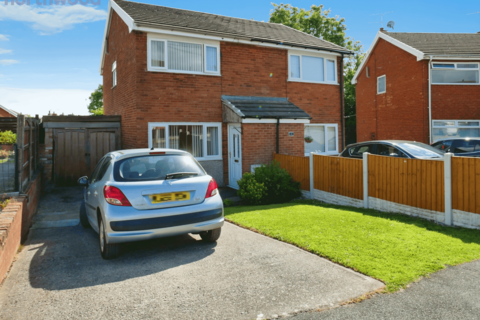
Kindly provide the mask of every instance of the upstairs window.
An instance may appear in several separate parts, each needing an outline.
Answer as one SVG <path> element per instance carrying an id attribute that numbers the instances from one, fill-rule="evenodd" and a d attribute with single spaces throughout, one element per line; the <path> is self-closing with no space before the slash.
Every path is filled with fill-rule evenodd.
<path id="1" fill-rule="evenodd" d="M 377 78 L 377 94 L 381 94 L 386 92 L 386 76 L 384 75 Z"/>
<path id="2" fill-rule="evenodd" d="M 150 71 L 167 71 L 184 73 L 205 74 L 219 74 L 219 47 L 214 45 L 176 41 L 155 39 L 150 39 L 148 49 L 148 66 Z"/>
<path id="3" fill-rule="evenodd" d="M 336 66 L 336 60 L 320 57 L 304 55 L 296 55 L 292 54 L 289 58 L 289 80 L 294 81 L 314 82 L 323 83 L 337 83 Z"/>
<path id="4" fill-rule="evenodd" d="M 117 77 L 116 64 L 116 60 L 112 65 L 112 88 L 116 86 L 117 84 Z"/>
<path id="5" fill-rule="evenodd" d="M 479 63 L 433 63 L 432 68 L 432 84 L 479 84 Z"/>

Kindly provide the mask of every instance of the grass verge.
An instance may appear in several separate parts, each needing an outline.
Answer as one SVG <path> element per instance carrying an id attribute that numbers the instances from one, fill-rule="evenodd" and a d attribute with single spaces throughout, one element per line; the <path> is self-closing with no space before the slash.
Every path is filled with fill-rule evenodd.
<path id="1" fill-rule="evenodd" d="M 245 206 L 224 208 L 227 220 L 269 236 L 292 244 L 384 282 L 388 291 L 395 291 L 420 278 L 444 268 L 448 265 L 455 265 L 480 259 L 480 231 L 462 228 L 445 227 L 426 220 L 399 214 L 385 213 L 371 210 L 329 205 L 310 200 L 303 200 L 282 204 L 259 206 Z"/>

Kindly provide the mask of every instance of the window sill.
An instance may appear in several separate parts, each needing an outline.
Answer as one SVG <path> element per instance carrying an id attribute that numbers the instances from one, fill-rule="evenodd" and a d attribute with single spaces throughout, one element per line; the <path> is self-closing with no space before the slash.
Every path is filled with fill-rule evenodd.
<path id="1" fill-rule="evenodd" d="M 309 83 L 319 84 L 328 85 L 339 85 L 339 83 L 337 82 L 326 82 L 310 81 L 299 79 L 294 79 L 290 78 L 286 81 L 290 82 L 294 82 Z"/>
<path id="2" fill-rule="evenodd" d="M 110 88 L 112 89 L 116 88 L 116 86 L 118 85 L 115 85 Z"/>
<path id="3" fill-rule="evenodd" d="M 480 83 L 432 83 L 432 85 L 458 85 L 463 86 L 467 85 L 476 86 L 480 85 Z"/>
<path id="4" fill-rule="evenodd" d="M 198 161 L 217 161 L 222 160 L 224 159 L 220 156 L 216 157 L 205 157 L 199 158 L 201 157 L 196 157 L 194 158 Z"/>
<path id="5" fill-rule="evenodd" d="M 377 95 L 385 94 L 387 92 L 385 91 L 383 92 L 377 92 Z"/>
<path id="6" fill-rule="evenodd" d="M 220 73 L 206 72 L 196 72 L 180 71 L 176 70 L 160 69 L 156 69 L 148 68 L 147 71 L 150 72 L 166 73 L 179 74 L 201 75 L 210 76 L 220 76 L 221 78 L 221 74 Z"/>

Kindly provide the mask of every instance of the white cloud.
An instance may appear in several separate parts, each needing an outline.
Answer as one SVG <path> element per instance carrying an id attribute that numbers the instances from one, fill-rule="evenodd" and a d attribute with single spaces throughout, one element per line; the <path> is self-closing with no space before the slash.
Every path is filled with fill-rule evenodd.
<path id="1" fill-rule="evenodd" d="M 0 48 L 0 54 L 5 54 L 13 52 L 11 51 L 13 50 L 4 49 Z"/>
<path id="2" fill-rule="evenodd" d="M 8 59 L 2 59 L 4 60 L 0 60 L 0 65 L 12 65 L 20 62 L 18 60 Z"/>
<path id="3" fill-rule="evenodd" d="M 92 7 L 80 5 L 67 6 L 63 5 L 46 7 L 19 5 L 0 6 L 0 20 L 11 20 L 30 23 L 32 28 L 44 35 L 57 33 L 72 28 L 77 24 L 93 22 L 107 19 L 107 11 Z"/>
<path id="4" fill-rule="evenodd" d="M 8 36 L 6 35 L 0 34 L 0 41 L 9 41 Z"/>
<path id="5" fill-rule="evenodd" d="M 9 109 L 26 114 L 33 115 L 38 114 L 41 116 L 48 115 L 49 111 L 59 114 L 65 114 L 88 115 L 88 98 L 93 90 L 59 89 L 36 89 L 8 88 L 0 87 L 0 105 L 4 106 Z"/>

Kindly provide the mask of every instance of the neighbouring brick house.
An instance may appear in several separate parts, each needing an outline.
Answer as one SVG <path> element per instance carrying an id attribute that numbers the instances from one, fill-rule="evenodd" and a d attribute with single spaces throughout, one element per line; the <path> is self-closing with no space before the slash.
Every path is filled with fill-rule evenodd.
<path id="1" fill-rule="evenodd" d="M 0 106 L 0 117 L 16 118 L 18 113 L 5 107 L 1 105 Z"/>
<path id="2" fill-rule="evenodd" d="M 343 57 L 352 53 L 342 47 L 282 25 L 228 17 L 126 1 L 110 1 L 102 53 L 101 66 L 104 88 L 104 114 L 109 115 L 121 115 L 122 148 L 177 148 L 191 152 L 220 185 L 238 186 L 236 181 L 254 166 L 272 161 L 274 152 L 302 156 L 312 151 L 335 154 L 342 150 Z M 305 135 L 313 137 L 313 142 L 306 144 Z"/>
<path id="3" fill-rule="evenodd" d="M 402 139 L 430 143 L 441 138 L 468 137 L 480 137 L 480 88 L 479 75 L 480 53 L 480 33 L 410 33 L 388 32 L 382 29 L 378 33 L 364 60 L 351 82 L 356 83 L 357 141 L 363 141 L 385 139 Z"/>

